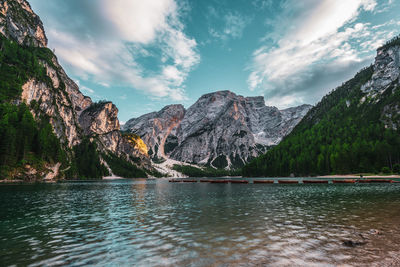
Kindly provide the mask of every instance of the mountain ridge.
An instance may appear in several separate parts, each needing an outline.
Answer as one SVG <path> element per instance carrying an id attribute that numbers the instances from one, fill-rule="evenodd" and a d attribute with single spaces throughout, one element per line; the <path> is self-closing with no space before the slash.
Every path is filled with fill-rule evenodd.
<path id="1" fill-rule="evenodd" d="M 193 105 L 186 109 L 181 105 L 169 105 L 157 112 L 152 112 L 130 120 L 125 123 L 123 130 L 139 135 L 149 147 L 150 155 L 157 161 L 164 158 L 170 158 L 178 161 L 209 166 L 219 168 L 236 168 L 241 166 L 252 158 L 267 150 L 271 146 L 276 145 L 284 135 L 286 135 L 310 108 L 310 104 L 281 110 L 274 107 L 265 106 L 264 96 L 252 97 L 244 97 L 227 90 L 203 94 Z"/>

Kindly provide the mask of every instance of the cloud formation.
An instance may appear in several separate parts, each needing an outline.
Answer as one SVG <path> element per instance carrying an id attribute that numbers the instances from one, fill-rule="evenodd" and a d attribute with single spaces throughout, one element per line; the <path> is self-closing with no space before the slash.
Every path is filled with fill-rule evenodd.
<path id="1" fill-rule="evenodd" d="M 101 85 L 125 86 L 136 89 L 157 98 L 168 97 L 174 100 L 181 100 L 185 99 L 184 83 L 189 73 L 200 61 L 196 40 L 187 36 L 184 32 L 184 25 L 181 21 L 181 14 L 175 0 L 100 0 L 99 4 L 86 11 L 91 14 L 91 20 L 71 23 L 75 27 L 66 27 L 59 24 L 67 23 L 59 18 L 56 22 L 58 25 L 48 27 L 47 33 L 50 40 L 50 45 L 56 48 L 56 53 L 62 60 L 71 66 L 75 74 L 81 78 L 95 82 Z M 84 9 L 90 0 L 72 1 L 68 3 L 70 8 L 75 4 Z M 150 71 L 143 62 L 152 61 Z M 79 19 L 86 18 L 79 15 Z"/>
<path id="2" fill-rule="evenodd" d="M 374 29 L 369 23 L 361 23 L 356 21 L 361 12 L 373 12 L 378 4 L 374 0 L 309 0 L 306 4 L 293 1 L 286 1 L 284 5 L 293 7 L 296 11 L 294 16 L 283 26 L 292 25 L 285 28 L 279 27 L 273 32 L 264 38 L 264 42 L 272 39 L 273 46 L 269 43 L 261 46 L 254 52 L 249 68 L 251 72 L 248 78 L 248 84 L 251 91 L 260 88 L 264 91 L 268 104 L 280 103 L 279 107 L 286 107 L 306 102 L 314 102 L 334 86 L 347 79 L 349 74 L 367 64 L 371 58 L 371 53 L 386 40 L 392 37 L 394 33 L 390 31 Z M 293 14 L 286 13 L 286 18 Z M 284 32 L 283 37 L 280 32 Z"/>

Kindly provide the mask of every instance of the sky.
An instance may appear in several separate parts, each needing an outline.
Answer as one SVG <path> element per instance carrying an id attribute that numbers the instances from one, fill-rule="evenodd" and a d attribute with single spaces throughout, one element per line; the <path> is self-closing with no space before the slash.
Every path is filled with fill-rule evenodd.
<path id="1" fill-rule="evenodd" d="M 400 34 L 400 0 L 181 0 L 30 0 L 32 8 L 42 19 L 49 42 L 49 48 L 53 49 L 69 76 L 77 83 L 84 94 L 90 96 L 94 101 L 105 100 L 113 101 L 119 109 L 119 119 L 123 123 L 132 118 L 160 109 L 168 104 L 182 104 L 187 108 L 203 94 L 221 90 L 228 90 L 244 96 L 264 96 L 266 104 L 282 109 L 303 104 L 316 104 L 324 95 L 356 74 L 360 69 L 373 63 L 377 48 L 386 41 Z"/>

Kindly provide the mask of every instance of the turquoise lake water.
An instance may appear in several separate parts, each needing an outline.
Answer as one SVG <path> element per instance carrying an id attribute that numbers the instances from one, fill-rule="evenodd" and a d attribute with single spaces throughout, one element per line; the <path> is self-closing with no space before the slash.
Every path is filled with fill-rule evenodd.
<path id="1" fill-rule="evenodd" d="M 97 266 L 318 266 L 352 265 L 357 266 L 400 266 L 400 184 L 300 184 L 296 185 L 258 184 L 168 183 L 167 179 L 155 180 L 124 180 L 26 185 L 0 185 L 0 266 L 82 265 Z M 346 240 L 361 242 L 361 246 L 351 247 L 343 245 Z"/>

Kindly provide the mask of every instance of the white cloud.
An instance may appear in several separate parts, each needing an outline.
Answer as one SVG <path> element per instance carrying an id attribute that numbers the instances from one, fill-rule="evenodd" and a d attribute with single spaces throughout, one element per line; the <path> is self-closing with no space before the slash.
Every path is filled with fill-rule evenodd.
<path id="1" fill-rule="evenodd" d="M 250 90 L 260 89 L 264 91 L 267 97 L 276 104 L 282 102 L 277 106 L 286 107 L 291 104 L 298 104 L 306 99 L 302 96 L 310 93 L 308 88 L 300 88 L 306 85 L 322 69 L 336 64 L 336 68 L 347 68 L 352 65 L 358 66 L 371 56 L 370 53 L 380 41 L 388 37 L 388 33 L 383 31 L 378 33 L 373 30 L 370 24 L 356 22 L 358 16 L 361 11 L 373 11 L 377 4 L 374 0 L 325 0 L 321 1 L 308 1 L 308 5 L 302 6 L 304 8 L 300 15 L 292 19 L 290 28 L 285 29 L 285 35 L 281 34 L 282 28 L 278 28 L 276 32 L 263 39 L 263 43 L 270 37 L 275 38 L 276 46 L 272 47 L 266 44 L 259 47 L 253 54 L 253 58 L 249 68 L 251 72 L 248 78 L 248 83 Z M 367 44 L 365 40 L 375 40 Z M 327 90 L 332 88 L 322 88 Z"/>
<path id="2" fill-rule="evenodd" d="M 318 3 L 311 11 L 307 19 L 302 22 L 298 27 L 295 34 L 289 36 L 284 42 L 292 41 L 296 41 L 306 45 L 319 39 L 335 33 L 346 23 L 356 18 L 361 8 L 362 9 L 370 11 L 375 7 L 376 3 L 370 0 L 354 0 L 350 1 L 346 0 L 325 0 Z"/>
<path id="3" fill-rule="evenodd" d="M 300 105 L 304 103 L 304 101 L 303 97 L 295 94 L 291 94 L 293 95 L 277 96 L 266 99 L 266 105 L 271 106 L 277 106 L 277 103 L 279 103 L 279 108 L 282 109 L 288 108 L 294 106 Z"/>
<path id="4" fill-rule="evenodd" d="M 114 29 L 119 32 L 120 35 L 124 40 L 134 42 L 145 44 L 152 42 L 156 38 L 157 32 L 169 27 L 168 20 L 167 22 L 169 16 L 174 16 L 177 11 L 176 3 L 172 0 L 122 0 L 102 0 L 102 10 L 104 13 L 104 17 L 110 21 Z"/>
<path id="5" fill-rule="evenodd" d="M 87 79 L 107 87 L 116 85 L 129 87 L 140 90 L 150 96 L 159 98 L 168 97 L 175 100 L 185 99 L 184 83 L 189 73 L 200 61 L 196 41 L 185 34 L 180 12 L 175 0 L 148 0 L 144 1 L 138 0 L 101 0 L 96 14 L 100 21 L 108 21 L 107 26 L 102 28 L 98 33 L 88 33 L 92 35 L 79 36 L 75 31 L 49 29 L 47 32 L 52 46 L 56 47 L 56 53 L 61 59 L 72 67 L 74 72 L 82 79 Z M 154 62 L 152 66 L 146 66 L 140 63 L 142 58 L 152 58 Z M 157 56 L 162 54 L 162 60 Z"/>

